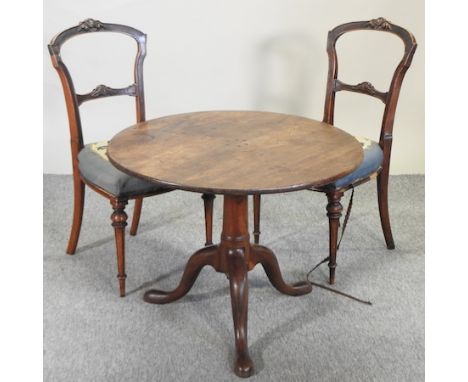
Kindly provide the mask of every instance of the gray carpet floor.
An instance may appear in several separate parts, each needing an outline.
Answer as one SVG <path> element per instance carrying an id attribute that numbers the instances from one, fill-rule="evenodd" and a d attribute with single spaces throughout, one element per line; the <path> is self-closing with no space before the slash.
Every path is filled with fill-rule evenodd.
<path id="1" fill-rule="evenodd" d="M 147 288 L 171 289 L 177 285 L 188 257 L 205 242 L 202 201 L 199 194 L 177 191 L 145 200 L 139 233 L 136 237 L 127 236 L 127 297 L 119 299 L 113 231 L 110 222 L 111 207 L 108 201 L 92 191 L 87 193 L 83 224 L 78 251 L 73 257 L 65 254 L 71 219 L 72 185 L 70 176 L 44 175 L 44 381 L 239 381 L 232 372 L 234 340 L 228 280 L 208 267 L 203 270 L 191 292 L 178 302 L 161 306 L 144 303 L 141 297 Z M 390 182 L 391 219 L 397 248 L 392 251 L 386 250 L 379 221 L 374 181 L 357 189 L 349 225 L 338 256 L 337 281 L 336 288 L 374 302 L 371 307 L 318 288 L 303 297 L 288 297 L 277 292 L 269 283 L 261 266 L 249 273 L 249 344 L 256 371 L 251 381 L 424 381 L 424 176 L 392 176 Z M 328 221 L 325 214 L 326 197 L 322 194 L 302 191 L 287 194 L 263 196 L 261 243 L 275 250 L 285 279 L 290 282 L 303 279 L 310 268 L 328 254 Z M 214 239 L 220 236 L 222 198 L 218 197 L 215 202 Z M 313 273 L 314 281 L 325 283 L 328 269 L 325 264 Z M 133 206 L 128 209 L 130 219 Z"/>

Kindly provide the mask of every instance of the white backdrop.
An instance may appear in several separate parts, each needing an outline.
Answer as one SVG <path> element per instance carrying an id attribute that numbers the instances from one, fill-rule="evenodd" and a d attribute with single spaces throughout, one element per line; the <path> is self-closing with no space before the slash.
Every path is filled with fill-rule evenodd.
<path id="1" fill-rule="evenodd" d="M 424 173 L 424 1 L 384 0 L 204 0 L 190 1 L 174 0 L 154 1 L 132 0 L 44 0 L 44 173 L 71 174 L 68 123 L 63 95 L 59 79 L 51 64 L 46 45 L 55 34 L 87 18 L 94 18 L 105 22 L 128 24 L 148 34 L 148 52 L 144 69 L 147 118 L 190 111 L 246 109 L 267 110 L 290 113 L 317 119 L 322 118 L 327 70 L 326 38 L 328 30 L 344 22 L 366 20 L 381 16 L 408 29 L 415 35 L 419 45 L 412 65 L 403 84 L 395 122 L 391 174 Z M 135 45 L 132 39 L 114 34 L 93 34 L 69 41 L 63 48 L 63 59 L 69 63 L 77 91 L 85 93 L 102 83 L 116 88 L 132 84 L 132 62 Z M 387 90 L 392 72 L 403 52 L 400 40 L 386 33 L 357 32 L 340 38 L 338 49 L 340 67 L 339 78 L 351 85 L 370 80 L 381 91 Z M 109 139 L 117 132 L 134 122 L 134 99 L 129 97 L 114 97 L 83 104 L 82 114 L 85 142 Z M 337 96 L 335 125 L 354 134 L 378 139 L 383 104 L 376 99 L 342 91 Z"/>

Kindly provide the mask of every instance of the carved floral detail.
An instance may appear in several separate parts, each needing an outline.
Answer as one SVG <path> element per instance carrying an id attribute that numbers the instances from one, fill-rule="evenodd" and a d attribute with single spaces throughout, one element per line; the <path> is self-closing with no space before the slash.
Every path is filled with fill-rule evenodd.
<path id="1" fill-rule="evenodd" d="M 377 94 L 377 90 L 375 88 L 371 83 L 366 81 L 367 82 L 358 83 L 360 84 L 355 85 L 355 88 L 365 91 L 372 95 L 373 95 Z"/>
<path id="2" fill-rule="evenodd" d="M 92 90 L 89 94 L 90 98 L 91 97 L 108 96 L 114 94 L 114 89 L 111 88 L 106 86 L 107 85 L 98 85 L 97 87 Z"/>
<path id="3" fill-rule="evenodd" d="M 85 94 L 77 94 L 77 99 L 79 105 L 89 100 L 104 97 L 119 95 L 123 95 L 136 96 L 136 85 L 134 84 L 124 88 L 112 88 L 102 84 L 99 85 L 90 92 Z"/>
<path id="4" fill-rule="evenodd" d="M 383 30 L 391 30 L 391 25 L 389 21 L 382 17 L 378 17 L 380 18 L 370 20 L 369 22 L 370 26 L 374 29 Z"/>
<path id="5" fill-rule="evenodd" d="M 79 29 L 83 31 L 89 32 L 93 31 L 97 31 L 103 28 L 103 27 L 102 23 L 98 20 L 94 20 L 94 19 L 89 18 L 79 23 Z"/>
<path id="6" fill-rule="evenodd" d="M 335 80 L 334 89 L 336 91 L 341 91 L 343 90 L 355 92 L 362 93 L 378 98 L 383 102 L 386 103 L 388 93 L 384 93 L 377 90 L 371 83 L 366 81 L 360 83 L 356 85 L 351 85 L 343 83 L 337 79 Z"/>

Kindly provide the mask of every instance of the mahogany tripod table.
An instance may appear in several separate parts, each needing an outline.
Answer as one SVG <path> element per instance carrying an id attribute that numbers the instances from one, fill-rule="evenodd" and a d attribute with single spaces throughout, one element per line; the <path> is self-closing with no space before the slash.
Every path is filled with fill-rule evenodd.
<path id="1" fill-rule="evenodd" d="M 190 290 L 203 267 L 210 264 L 217 272 L 223 272 L 229 279 L 236 349 L 235 373 L 241 377 L 250 377 L 253 372 L 253 363 L 249 355 L 247 339 L 248 289 L 248 272 L 261 263 L 271 283 L 280 292 L 294 297 L 312 292 L 312 285 L 306 281 L 290 284 L 284 282 L 275 254 L 267 247 L 250 243 L 248 227 L 248 195 L 289 192 L 327 184 L 346 175 L 356 169 L 362 160 L 362 148 L 356 139 L 347 133 L 328 124 L 301 117 L 267 112 L 241 111 L 213 111 L 174 115 L 136 124 L 117 134 L 109 143 L 108 154 L 111 162 L 122 171 L 172 188 L 209 194 L 224 194 L 223 226 L 220 243 L 216 245 L 209 245 L 195 252 L 188 261 L 179 285 L 172 291 L 148 290 L 143 297 L 146 302 L 157 304 L 170 303 L 184 296 Z"/>

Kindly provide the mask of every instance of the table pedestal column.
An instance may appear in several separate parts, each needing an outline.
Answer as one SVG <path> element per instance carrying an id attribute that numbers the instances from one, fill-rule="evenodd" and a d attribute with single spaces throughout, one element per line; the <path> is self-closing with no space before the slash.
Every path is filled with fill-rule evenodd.
<path id="1" fill-rule="evenodd" d="M 312 285 L 306 281 L 290 285 L 283 280 L 276 257 L 272 251 L 263 246 L 250 243 L 248 228 L 248 199 L 246 195 L 238 196 L 224 195 L 223 229 L 220 244 L 202 248 L 193 254 L 188 261 L 181 280 L 177 288 L 172 291 L 168 292 L 153 289 L 146 292 L 143 299 L 148 303 L 165 304 L 176 300 L 184 296 L 190 290 L 203 267 L 210 264 L 215 270 L 226 274 L 229 279 L 234 328 L 236 351 L 236 357 L 234 372 L 241 377 L 250 377 L 253 372 L 253 364 L 248 352 L 247 335 L 248 300 L 248 271 L 252 270 L 256 264 L 261 263 L 272 285 L 279 291 L 288 295 L 297 296 L 309 293 L 312 289 Z"/>

